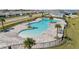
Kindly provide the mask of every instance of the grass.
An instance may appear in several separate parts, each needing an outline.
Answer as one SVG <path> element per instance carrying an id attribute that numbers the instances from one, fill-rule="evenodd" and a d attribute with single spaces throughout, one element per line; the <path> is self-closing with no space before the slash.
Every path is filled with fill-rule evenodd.
<path id="1" fill-rule="evenodd" d="M 67 42 L 59 46 L 53 47 L 50 48 L 59 49 L 78 49 L 79 47 L 79 17 L 76 18 L 66 18 L 67 23 L 68 21 L 68 26 L 65 30 L 65 31 L 64 35 L 70 37 L 71 39 L 71 41 L 67 40 L 65 41 Z"/>
<path id="2" fill-rule="evenodd" d="M 19 24 L 27 21 L 25 19 L 24 21 L 14 22 L 9 23 L 5 25 L 4 26 L 5 30 L 6 29 Z M 3 30 L 2 27 L 3 26 L 0 26 L 0 30 Z"/>
<path id="3" fill-rule="evenodd" d="M 18 20 L 14 21 L 15 22 L 12 21 L 8 22 L 10 21 L 6 21 L 4 24 L 5 29 L 15 26 L 21 23 L 33 21 L 33 19 L 40 17 L 41 17 L 41 14 L 34 14 L 30 19 L 30 17 Z M 0 26 L 0 30 L 3 30 L 1 24 Z M 14 16 L 13 18 L 15 18 Z"/>

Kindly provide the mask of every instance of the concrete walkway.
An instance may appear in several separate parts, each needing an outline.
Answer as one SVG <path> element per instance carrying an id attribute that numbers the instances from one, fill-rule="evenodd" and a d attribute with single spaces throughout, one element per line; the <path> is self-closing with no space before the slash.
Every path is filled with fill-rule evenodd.
<path id="1" fill-rule="evenodd" d="M 8 31 L 10 32 L 4 32 L 0 33 L 0 48 L 4 46 L 6 46 L 16 44 L 23 43 L 23 41 L 24 39 L 18 36 L 18 32 L 22 30 L 27 28 L 26 23 L 21 23 L 23 24 L 20 24 L 16 26 L 12 27 L 15 29 Z M 53 23 L 48 30 L 47 30 L 43 33 L 41 33 L 43 34 L 38 37 L 33 37 L 36 41 L 37 43 L 46 42 L 57 40 L 55 38 L 57 31 L 55 27 L 55 23 Z M 64 29 L 65 22 L 61 19 L 57 19 L 55 20 L 60 20 L 60 22 L 56 22 L 62 25 L 62 29 Z M 58 35 L 61 37 L 63 34 Z"/>

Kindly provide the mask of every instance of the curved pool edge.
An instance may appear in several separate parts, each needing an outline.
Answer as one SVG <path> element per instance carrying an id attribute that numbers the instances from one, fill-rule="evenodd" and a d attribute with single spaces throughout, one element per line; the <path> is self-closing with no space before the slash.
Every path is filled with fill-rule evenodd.
<path id="1" fill-rule="evenodd" d="M 37 21 L 33 21 L 26 24 L 27 27 L 28 25 L 40 22 L 44 19 L 45 19 L 45 18 L 42 19 L 43 18 L 38 18 Z M 24 29 L 22 30 L 21 30 L 17 33 L 19 34 L 24 31 L 28 30 L 30 29 Z M 53 23 L 59 22 L 59 20 L 56 20 L 56 17 L 54 21 L 53 19 Z M 47 19 L 48 19 L 50 18 L 46 18 Z M 31 28 L 30 30 L 32 30 Z"/>

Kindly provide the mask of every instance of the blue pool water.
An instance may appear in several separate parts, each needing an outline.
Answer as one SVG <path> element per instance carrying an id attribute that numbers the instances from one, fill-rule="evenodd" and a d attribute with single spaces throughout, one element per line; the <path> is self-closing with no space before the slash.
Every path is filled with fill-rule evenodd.
<path id="1" fill-rule="evenodd" d="M 42 20 L 38 22 L 30 23 L 28 24 L 32 27 L 35 27 L 36 29 L 27 30 L 23 30 L 19 32 L 19 36 L 23 37 L 24 38 L 28 37 L 37 36 L 41 34 L 41 33 L 49 28 L 49 23 L 51 22 L 55 22 L 59 21 L 54 19 L 52 20 L 51 20 L 47 18 L 43 18 Z"/>

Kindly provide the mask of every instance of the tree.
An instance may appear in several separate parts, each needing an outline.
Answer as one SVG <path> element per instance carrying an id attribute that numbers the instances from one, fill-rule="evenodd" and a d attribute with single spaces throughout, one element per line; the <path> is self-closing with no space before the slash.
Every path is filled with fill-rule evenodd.
<path id="1" fill-rule="evenodd" d="M 32 29 L 32 26 L 28 25 L 28 29 Z"/>
<path id="2" fill-rule="evenodd" d="M 32 17 L 32 13 L 28 13 L 26 14 L 30 17 Z"/>
<path id="3" fill-rule="evenodd" d="M 55 27 L 56 29 L 57 27 L 57 32 L 56 36 L 58 39 L 58 31 L 60 27 L 61 29 L 61 25 L 60 24 L 56 24 Z"/>
<path id="4" fill-rule="evenodd" d="M 4 25 L 5 19 L 1 17 L 0 20 L 0 21 L 2 25 L 3 31 L 4 29 Z"/>
<path id="5" fill-rule="evenodd" d="M 66 19 L 66 15 L 64 13 L 63 17 L 64 21 Z"/>
<path id="6" fill-rule="evenodd" d="M 53 19 L 53 16 L 48 17 L 51 19 Z"/>
<path id="7" fill-rule="evenodd" d="M 43 15 L 41 16 L 44 17 L 44 12 L 43 11 L 39 12 Z"/>
<path id="8" fill-rule="evenodd" d="M 31 13 L 27 14 L 30 16 L 28 17 L 32 17 L 33 14 Z"/>
<path id="9" fill-rule="evenodd" d="M 23 42 L 24 44 L 25 49 L 27 47 L 29 49 L 31 49 L 33 45 L 37 44 L 34 42 L 36 41 L 31 38 L 28 38 Z"/>

